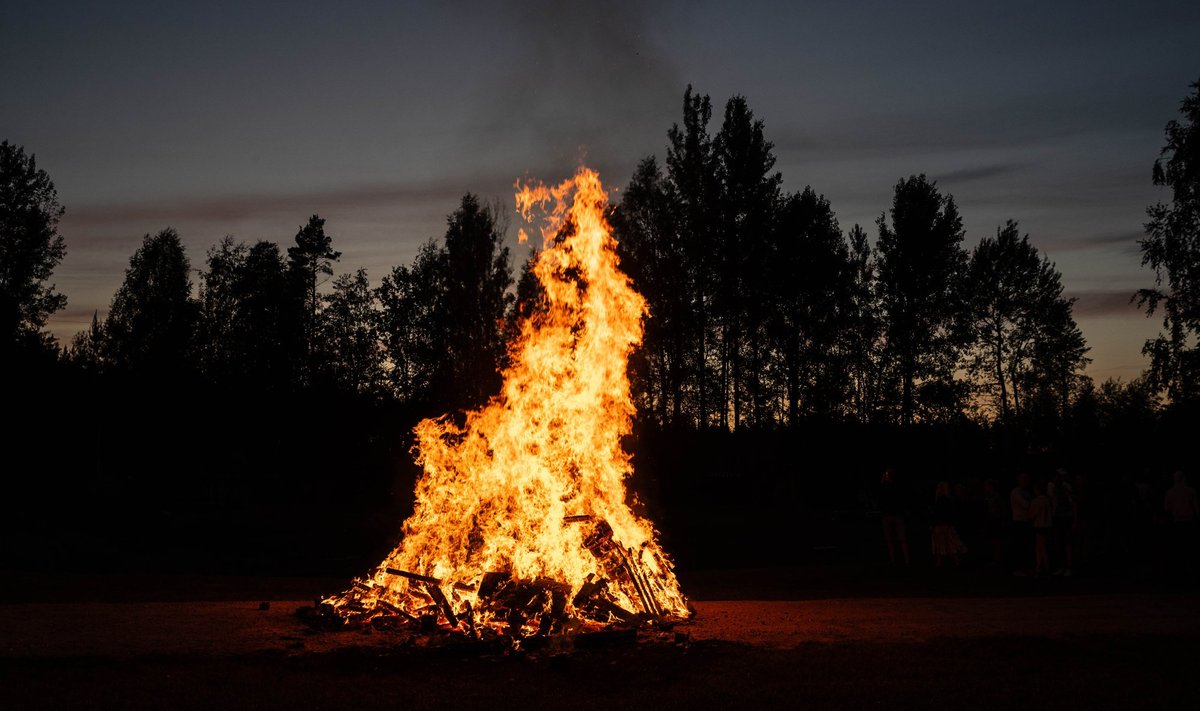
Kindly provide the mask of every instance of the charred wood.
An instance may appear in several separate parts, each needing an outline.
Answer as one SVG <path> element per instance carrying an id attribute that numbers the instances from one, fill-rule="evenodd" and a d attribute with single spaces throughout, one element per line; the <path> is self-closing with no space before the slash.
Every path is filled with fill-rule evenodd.
<path id="1" fill-rule="evenodd" d="M 387 567 L 384 571 L 389 574 L 402 577 L 419 582 L 439 585 L 443 582 L 440 579 L 429 576 L 422 575 L 398 569 Z"/>
<path id="2" fill-rule="evenodd" d="M 444 616 L 451 627 L 458 627 L 458 619 L 452 607 L 442 591 L 436 584 L 426 582 L 427 589 Z"/>

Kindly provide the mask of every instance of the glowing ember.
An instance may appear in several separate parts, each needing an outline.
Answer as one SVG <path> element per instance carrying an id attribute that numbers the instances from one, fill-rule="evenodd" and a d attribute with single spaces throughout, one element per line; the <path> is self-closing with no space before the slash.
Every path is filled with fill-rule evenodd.
<path id="1" fill-rule="evenodd" d="M 368 580 L 358 580 L 350 591 L 326 601 L 342 617 L 368 619 L 389 614 L 475 634 L 504 630 L 512 636 L 688 616 L 687 602 L 649 521 L 632 512 L 624 483 L 632 468 L 619 440 L 630 431 L 633 409 L 626 369 L 629 352 L 640 342 L 645 303 L 619 268 L 611 229 L 604 216 L 608 198 L 596 173 L 583 167 L 574 178 L 556 187 L 525 186 L 515 200 L 526 221 L 536 207 L 547 212 L 543 247 L 534 269 L 547 297 L 547 310 L 528 317 L 511 349 L 501 393 L 457 427 L 448 417 L 426 420 L 417 425 L 417 459 L 425 471 L 417 484 L 414 514 L 403 525 L 403 540 Z"/>

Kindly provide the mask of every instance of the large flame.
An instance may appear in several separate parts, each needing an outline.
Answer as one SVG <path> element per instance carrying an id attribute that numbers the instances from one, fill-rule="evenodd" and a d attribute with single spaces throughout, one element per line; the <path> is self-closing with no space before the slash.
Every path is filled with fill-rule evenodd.
<path id="1" fill-rule="evenodd" d="M 359 609 L 374 610 L 380 602 L 413 615 L 430 610 L 480 612 L 480 589 L 486 574 L 506 574 L 511 581 L 542 581 L 574 596 L 590 581 L 606 580 L 603 595 L 615 608 L 658 617 L 684 617 L 688 606 L 650 522 L 632 511 L 625 483 L 633 468 L 621 445 L 635 413 L 626 372 L 628 356 L 641 339 L 645 302 L 620 270 L 611 229 L 605 217 L 608 198 L 595 171 L 583 168 L 559 186 L 526 185 L 515 196 L 518 209 L 527 222 L 536 207 L 545 212 L 544 245 L 533 269 L 546 294 L 546 309 L 527 317 L 511 350 L 501 393 L 481 409 L 468 413 L 461 428 L 448 417 L 425 420 L 416 427 L 418 463 L 423 466 L 413 515 L 403 524 L 403 540 L 368 580 L 332 603 L 339 608 L 351 603 Z"/>

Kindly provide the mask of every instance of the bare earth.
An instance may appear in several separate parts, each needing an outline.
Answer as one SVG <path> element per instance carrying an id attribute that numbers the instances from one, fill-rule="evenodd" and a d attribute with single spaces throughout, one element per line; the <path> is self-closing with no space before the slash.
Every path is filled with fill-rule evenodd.
<path id="1" fill-rule="evenodd" d="M 275 601 L 264 611 L 257 600 L 188 602 L 27 602 L 0 604 L 0 708 L 206 708 L 595 707 L 634 703 L 640 708 L 871 706 L 940 707 L 1200 707 L 1199 596 L 1194 594 L 1128 593 L 1013 597 L 832 599 L 791 601 L 698 601 L 695 621 L 678 627 L 687 642 L 626 644 L 578 650 L 566 657 L 508 655 L 476 650 L 400 647 L 391 633 L 353 631 L 312 633 L 294 614 L 304 601 Z"/>

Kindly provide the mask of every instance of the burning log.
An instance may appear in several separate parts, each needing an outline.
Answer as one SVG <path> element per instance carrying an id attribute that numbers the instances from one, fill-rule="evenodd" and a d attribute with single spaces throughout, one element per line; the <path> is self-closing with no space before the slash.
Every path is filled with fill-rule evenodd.
<path id="1" fill-rule="evenodd" d="M 419 582 L 436 585 L 440 585 L 443 580 L 436 578 L 394 568 L 388 567 L 384 571 L 391 575 L 402 577 Z"/>
<path id="2" fill-rule="evenodd" d="M 430 582 L 426 582 L 426 586 L 433 599 L 451 627 L 457 627 L 459 622 L 448 600 L 438 585 Z"/>
<path id="3" fill-rule="evenodd" d="M 627 610 L 612 602 L 603 598 L 599 598 L 592 603 L 598 611 L 625 622 L 631 623 L 639 621 L 639 615 L 631 611 Z"/>
<path id="4" fill-rule="evenodd" d="M 379 600 L 376 604 L 377 608 L 381 608 L 392 615 L 400 617 L 411 623 L 417 623 L 418 619 L 416 616 L 412 615 L 400 608 L 384 600 Z"/>
<path id="5" fill-rule="evenodd" d="M 479 586 L 479 598 L 486 599 L 494 597 L 500 588 L 511 579 L 511 574 L 504 572 L 485 572 L 481 580 Z"/>
<path id="6" fill-rule="evenodd" d="M 635 560 L 631 549 L 623 549 L 617 545 L 616 550 L 625 570 L 629 575 L 642 601 L 645 611 L 656 618 L 661 617 L 662 613 L 657 604 L 652 593 L 648 582 L 643 572 Z"/>
<path id="7" fill-rule="evenodd" d="M 607 585 L 607 581 L 590 574 L 572 600 L 572 606 L 578 609 L 583 609 L 589 602 L 593 596 L 604 590 Z"/>
<path id="8" fill-rule="evenodd" d="M 603 567 L 629 580 L 644 611 L 653 618 L 662 618 L 662 610 L 655 600 L 650 584 L 634 556 L 632 549 L 623 547 L 614 540 L 611 525 L 602 519 L 592 530 L 584 540 L 584 545 L 597 559 Z"/>

